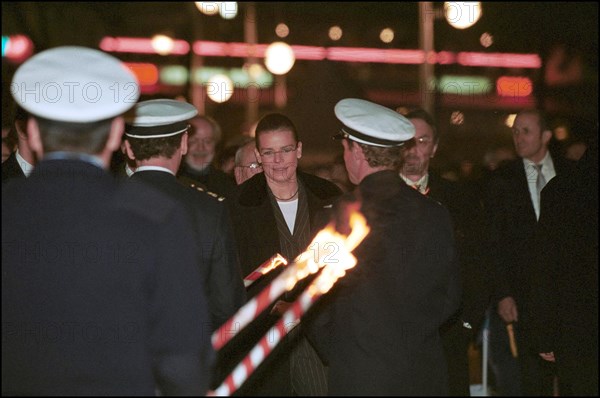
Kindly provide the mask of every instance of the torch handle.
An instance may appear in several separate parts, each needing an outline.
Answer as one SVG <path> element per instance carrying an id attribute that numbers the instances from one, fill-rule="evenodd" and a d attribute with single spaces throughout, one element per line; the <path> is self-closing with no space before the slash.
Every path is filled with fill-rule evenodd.
<path id="1" fill-rule="evenodd" d="M 518 353 L 517 346 L 514 334 L 514 330 L 513 325 L 512 323 L 506 325 L 507 332 L 508 334 L 510 347 L 512 356 L 516 359 L 518 357 Z"/>
<path id="2" fill-rule="evenodd" d="M 243 384 L 260 365 L 289 331 L 295 327 L 299 322 L 302 316 L 320 295 L 312 295 L 308 292 L 304 291 L 298 300 L 297 299 L 279 320 L 261 339 L 236 367 L 214 391 L 210 391 L 208 395 L 225 396 L 230 396 Z"/>

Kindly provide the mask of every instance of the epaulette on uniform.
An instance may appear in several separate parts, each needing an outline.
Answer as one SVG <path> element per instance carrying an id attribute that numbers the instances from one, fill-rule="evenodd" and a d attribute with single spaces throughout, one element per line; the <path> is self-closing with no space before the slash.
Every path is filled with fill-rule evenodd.
<path id="1" fill-rule="evenodd" d="M 220 202 L 224 201 L 225 199 L 225 197 L 224 196 L 220 196 L 217 194 L 213 192 L 207 190 L 203 187 L 195 185 L 197 184 L 191 183 L 190 186 L 201 192 L 203 192 L 215 198 Z"/>

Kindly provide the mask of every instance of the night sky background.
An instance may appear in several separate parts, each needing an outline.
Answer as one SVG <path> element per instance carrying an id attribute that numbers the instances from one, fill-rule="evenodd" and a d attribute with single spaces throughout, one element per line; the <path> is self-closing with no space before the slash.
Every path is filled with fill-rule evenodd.
<path id="1" fill-rule="evenodd" d="M 483 16 L 474 26 L 464 30 L 453 29 L 444 19 L 435 22 L 435 50 L 518 53 L 538 53 L 542 59 L 542 69 L 475 68 L 456 65 L 436 65 L 435 74 L 485 76 L 494 80 L 500 75 L 527 76 L 534 82 L 534 102 L 546 110 L 554 123 L 568 123 L 574 135 L 589 139 L 597 137 L 598 75 L 598 4 L 594 2 L 550 2 L 546 3 L 508 2 L 483 3 Z M 240 3 L 240 13 L 232 20 L 200 14 L 193 2 L 62 3 L 2 2 L 2 35 L 26 34 L 34 42 L 35 52 L 61 45 L 81 45 L 97 48 L 103 36 L 149 37 L 160 33 L 191 42 L 198 40 L 244 42 L 244 3 Z M 346 97 L 374 99 L 373 93 L 384 93 L 377 102 L 394 109 L 400 107 L 411 108 L 418 105 L 397 94 L 405 90 L 418 90 L 419 66 L 409 65 L 336 62 L 326 61 L 298 61 L 287 75 L 288 101 L 286 108 L 277 110 L 289 116 L 297 124 L 307 159 L 328 159 L 341 150 L 329 137 L 340 127 L 332 111 L 336 101 Z M 258 43 L 281 41 L 298 45 L 381 48 L 386 49 L 419 49 L 418 4 L 413 2 L 388 2 L 268 3 L 256 2 Z M 498 107 L 493 103 L 454 104 L 437 99 L 435 111 L 442 137 L 436 163 L 441 168 L 451 168 L 466 157 L 478 161 L 488 148 L 510 142 L 510 131 L 503 123 L 507 114 L 519 111 L 519 105 Z M 245 104 L 238 100 L 220 104 L 206 102 L 206 112 L 222 124 L 226 139 L 241 133 L 245 119 Z M 169 56 L 130 54 L 114 54 L 125 61 L 190 65 L 190 56 Z M 11 117 L 10 97 L 7 90 L 16 66 L 3 59 L 3 125 L 9 124 Z M 245 59 L 206 57 L 203 62 L 208 66 L 241 67 Z M 390 44 L 379 41 L 379 32 L 386 27 L 392 28 L 396 35 Z M 341 40 L 334 42 L 327 35 L 329 27 L 337 24 L 344 30 Z M 275 25 L 285 21 L 291 33 L 283 40 L 275 35 Z M 489 32 L 495 41 L 491 47 L 485 49 L 478 40 L 483 32 Z M 450 124 L 450 114 L 460 110 L 464 115 L 464 123 L 458 126 Z M 565 79 L 560 83 L 551 83 L 546 77 L 550 72 Z M 263 104 L 259 110 L 260 115 L 276 110 L 272 104 Z M 552 71 L 547 70 L 550 58 L 555 61 Z M 567 77 L 576 68 L 575 78 Z M 189 92 L 183 87 L 181 96 Z M 562 47 L 564 56 L 558 56 Z"/>

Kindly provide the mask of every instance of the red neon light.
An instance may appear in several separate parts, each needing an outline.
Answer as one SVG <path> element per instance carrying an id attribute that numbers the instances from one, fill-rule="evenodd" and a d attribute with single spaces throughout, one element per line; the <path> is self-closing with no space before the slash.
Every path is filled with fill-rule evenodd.
<path id="1" fill-rule="evenodd" d="M 154 85 L 158 82 L 159 78 L 158 68 L 154 64 L 146 63 L 124 63 L 124 65 L 130 69 L 136 76 L 140 85 L 143 86 L 147 86 Z"/>
<path id="2" fill-rule="evenodd" d="M 201 41 L 196 41 L 193 45 L 193 52 L 198 55 L 207 56 L 220 56 L 225 57 L 229 55 L 227 50 L 228 44 L 223 42 Z"/>
<path id="3" fill-rule="evenodd" d="M 365 48 L 354 48 L 330 47 L 327 51 L 327 59 L 335 61 L 364 62 L 382 63 L 403 64 L 422 64 L 425 60 L 424 52 L 421 50 L 396 50 Z"/>
<path id="4" fill-rule="evenodd" d="M 147 38 L 105 37 L 101 41 L 99 47 L 103 50 L 109 52 L 125 52 L 132 53 L 155 54 L 157 53 L 152 44 L 152 39 Z M 173 49 L 171 50 L 171 54 L 176 55 L 184 55 L 188 53 L 190 49 L 190 46 L 188 42 L 184 40 L 173 40 Z"/>
<path id="5" fill-rule="evenodd" d="M 326 59 L 334 61 L 381 63 L 400 64 L 421 64 L 425 62 L 444 64 L 452 64 L 456 63 L 467 66 L 518 68 L 541 68 L 542 64 L 541 58 L 536 54 L 488 53 L 462 52 L 456 53 L 445 51 L 437 53 L 430 53 L 427 58 L 422 50 L 381 49 L 371 48 L 341 47 L 326 47 L 291 45 L 297 60 L 321 60 Z M 268 45 L 264 44 L 230 43 L 207 41 L 195 41 L 192 46 L 195 54 L 203 56 L 234 57 L 244 57 L 253 56 L 259 58 L 264 58 L 264 54 Z M 105 37 L 99 45 L 104 51 L 113 52 L 155 53 L 151 45 L 151 39 L 115 37 Z M 188 43 L 182 40 L 175 40 L 175 47 L 171 53 L 178 55 L 188 54 L 190 47 Z"/>
<path id="6" fill-rule="evenodd" d="M 475 96 L 466 96 L 450 94 L 441 94 L 441 104 L 445 107 L 459 107 L 473 109 L 500 109 L 513 110 L 532 109 L 537 105 L 534 96 L 524 97 L 502 97 L 493 95 Z M 417 106 L 423 103 L 423 93 L 419 91 L 391 90 L 372 89 L 365 92 L 365 97 L 369 100 L 380 104 L 397 107 L 399 103 L 405 106 L 409 105 L 413 105 Z"/>
<path id="7" fill-rule="evenodd" d="M 454 53 L 445 51 L 440 51 L 442 52 L 437 53 L 437 62 L 440 64 L 452 64 L 456 63 L 456 56 Z"/>
<path id="8" fill-rule="evenodd" d="M 5 56 L 8 60 L 19 63 L 22 62 L 31 56 L 33 52 L 33 44 L 31 40 L 28 36 L 22 35 L 15 35 L 9 37 L 8 43 L 6 45 L 6 51 Z"/>
<path id="9" fill-rule="evenodd" d="M 457 58 L 458 63 L 462 65 L 469 66 L 505 67 L 508 68 L 541 68 L 542 63 L 540 57 L 536 54 L 521 54 L 499 53 L 485 53 L 459 52 Z"/>
<path id="10" fill-rule="evenodd" d="M 496 84 L 497 94 L 504 97 L 526 97 L 532 94 L 533 90 L 533 83 L 529 78 L 525 77 L 515 77 L 503 76 L 498 79 Z"/>
<path id="11" fill-rule="evenodd" d="M 323 47 L 308 46 L 298 45 L 292 45 L 291 47 L 295 55 L 296 59 L 307 60 L 324 60 L 327 55 L 327 50 Z"/>
<path id="12" fill-rule="evenodd" d="M 263 44 L 256 44 L 252 45 L 244 43 L 229 43 L 229 56 L 234 57 L 246 57 L 251 56 L 259 58 L 264 58 L 266 50 L 269 45 Z"/>
<path id="13" fill-rule="evenodd" d="M 208 41 L 196 41 L 193 46 L 193 50 L 195 54 L 204 56 L 243 57 L 254 56 L 258 58 L 264 58 L 268 45 L 262 44 L 251 45 L 246 43 L 228 43 Z M 323 47 L 305 46 L 296 45 L 292 46 L 296 59 L 309 60 L 323 60 L 326 56 L 326 51 Z"/>

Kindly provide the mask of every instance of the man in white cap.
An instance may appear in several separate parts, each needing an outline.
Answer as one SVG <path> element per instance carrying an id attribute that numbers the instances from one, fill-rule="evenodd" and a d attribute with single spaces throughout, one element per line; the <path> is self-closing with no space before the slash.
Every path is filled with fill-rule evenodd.
<path id="1" fill-rule="evenodd" d="M 415 135 L 414 127 L 406 118 L 390 109 L 361 99 L 343 99 L 335 107 L 335 114 L 344 125 L 338 137 L 343 139 L 344 159 L 351 182 L 358 185 L 355 193 L 344 199 L 361 201 L 361 209 L 372 231 L 354 251 L 358 263 L 332 290 L 311 330 L 311 336 L 324 360 L 329 364 L 329 395 L 445 395 L 447 391 L 447 369 L 438 329 L 456 310 L 460 303 L 459 271 L 455 263 L 450 215 L 444 207 L 407 186 L 398 174 L 401 146 Z"/>
<path id="2" fill-rule="evenodd" d="M 11 86 L 12 96 L 31 116 L 28 122 L 29 143 L 40 159 L 29 178 L 4 184 L 2 195 L 2 298 L 2 395 L 141 395 L 204 394 L 207 390 L 214 353 L 203 325 L 209 318 L 191 227 L 177 204 L 158 192 L 132 182 L 120 187 L 107 171 L 112 152 L 119 148 L 124 126 L 122 114 L 132 107 L 139 97 L 139 87 L 134 76 L 119 60 L 100 51 L 81 47 L 59 47 L 36 54 L 16 71 Z"/>
<path id="3" fill-rule="evenodd" d="M 127 124 L 125 145 L 128 158 L 135 159 L 136 168 L 131 178 L 149 184 L 168 195 L 182 205 L 193 224 L 195 233 L 194 241 L 198 244 L 200 257 L 198 263 L 205 280 L 205 288 L 209 301 L 209 308 L 211 315 L 211 331 L 214 331 L 229 319 L 245 302 L 245 289 L 228 211 L 221 197 L 212 196 L 201 188 L 196 189 L 179 182 L 176 177 L 176 173 L 187 150 L 189 122 L 197 113 L 197 109 L 189 103 L 168 99 L 157 99 L 138 103 L 135 108 L 135 117 Z"/>

